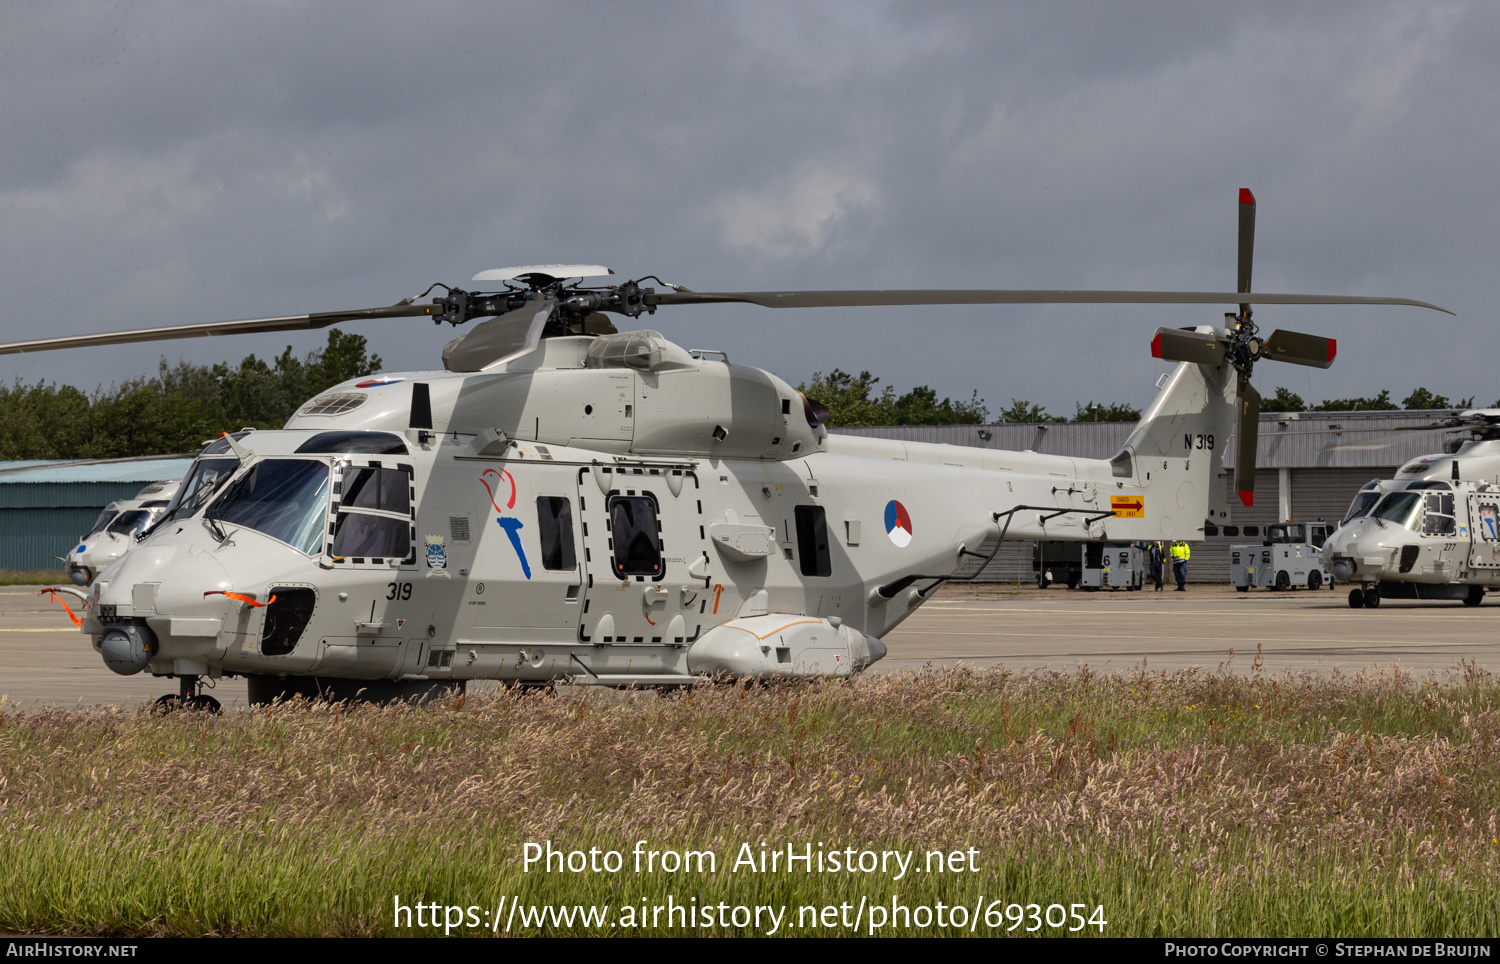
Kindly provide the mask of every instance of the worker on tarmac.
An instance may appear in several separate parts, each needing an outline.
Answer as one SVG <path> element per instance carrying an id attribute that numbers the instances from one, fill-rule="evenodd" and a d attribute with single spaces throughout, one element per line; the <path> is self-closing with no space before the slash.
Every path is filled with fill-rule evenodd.
<path id="1" fill-rule="evenodd" d="M 1148 555 L 1150 575 L 1155 585 L 1155 591 L 1163 591 L 1164 550 L 1161 542 L 1151 542 L 1148 546 Z"/>
<path id="2" fill-rule="evenodd" d="M 1178 541 L 1172 545 L 1170 552 L 1173 562 L 1173 570 L 1175 579 L 1177 583 L 1177 591 L 1185 591 L 1187 564 L 1190 557 L 1190 551 L 1186 542 Z"/>

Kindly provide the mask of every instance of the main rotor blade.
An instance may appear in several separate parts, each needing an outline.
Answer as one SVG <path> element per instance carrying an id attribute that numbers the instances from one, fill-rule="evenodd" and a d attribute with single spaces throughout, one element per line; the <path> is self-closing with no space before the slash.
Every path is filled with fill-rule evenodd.
<path id="1" fill-rule="evenodd" d="M 1152 356 L 1170 362 L 1190 362 L 1217 366 L 1224 362 L 1226 351 L 1226 342 L 1218 336 L 1172 328 L 1159 328 L 1152 340 Z"/>
<path id="2" fill-rule="evenodd" d="M 1256 204 L 1252 191 L 1243 187 L 1240 191 L 1238 251 L 1238 291 L 1244 293 L 1251 292 L 1251 278 L 1253 257 Z M 1249 304 L 1241 303 L 1241 314 L 1250 312 Z"/>
<path id="3" fill-rule="evenodd" d="M 1242 504 L 1247 507 L 1253 507 L 1259 417 L 1261 397 L 1245 375 L 1241 372 L 1238 376 L 1238 409 L 1236 433 L 1238 444 L 1235 468 L 1235 484 Z"/>
<path id="4" fill-rule="evenodd" d="M 1254 294 L 1246 299 L 1245 293 L 1166 291 L 986 289 L 895 289 L 887 290 L 852 290 L 768 292 L 677 292 L 644 295 L 645 305 L 655 306 L 727 303 L 745 303 L 777 308 L 905 306 L 960 304 L 1043 304 L 1066 303 L 1127 304 L 1262 304 L 1306 304 L 1399 305 L 1427 308 L 1450 314 L 1455 313 L 1426 302 L 1400 298 L 1305 294 Z"/>
<path id="5" fill-rule="evenodd" d="M 415 304 L 403 302 L 389 307 L 227 321 L 63 337 L 0 344 L 0 355 L 26 353 L 51 350 L 250 333 L 318 329 L 344 321 L 396 317 L 431 315 L 440 312 L 441 306 Z"/>
<path id="6" fill-rule="evenodd" d="M 1336 355 L 1336 340 L 1277 328 L 1266 340 L 1262 357 L 1266 359 L 1325 369 L 1330 367 Z"/>

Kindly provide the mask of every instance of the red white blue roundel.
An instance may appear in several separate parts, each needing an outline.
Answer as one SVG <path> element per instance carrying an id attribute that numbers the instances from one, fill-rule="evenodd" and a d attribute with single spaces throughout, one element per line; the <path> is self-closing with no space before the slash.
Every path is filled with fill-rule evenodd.
<path id="1" fill-rule="evenodd" d="M 899 547 L 905 547 L 911 542 L 913 529 L 910 516 L 906 508 L 898 500 L 891 500 L 886 506 L 884 514 L 884 522 L 887 533 L 893 543 Z"/>
<path id="2" fill-rule="evenodd" d="M 365 388 L 388 385 L 400 382 L 406 380 L 402 377 L 386 376 L 376 376 L 359 382 L 355 384 L 355 388 Z"/>

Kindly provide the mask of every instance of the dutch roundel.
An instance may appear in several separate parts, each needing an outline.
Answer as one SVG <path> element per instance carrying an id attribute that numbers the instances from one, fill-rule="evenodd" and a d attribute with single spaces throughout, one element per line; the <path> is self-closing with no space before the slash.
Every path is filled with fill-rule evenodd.
<path id="1" fill-rule="evenodd" d="M 912 540 L 912 521 L 906 508 L 899 501 L 891 500 L 886 506 L 884 514 L 884 522 L 886 530 L 892 542 L 899 547 L 906 547 Z"/>
<path id="2" fill-rule="evenodd" d="M 397 383 L 405 380 L 404 378 L 391 376 L 376 376 L 356 383 L 354 387 L 360 389 L 387 385 Z"/>

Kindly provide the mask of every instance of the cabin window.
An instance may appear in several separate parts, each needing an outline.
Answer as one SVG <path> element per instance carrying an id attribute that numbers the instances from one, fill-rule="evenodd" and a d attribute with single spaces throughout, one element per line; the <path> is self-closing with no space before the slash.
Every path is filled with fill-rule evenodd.
<path id="1" fill-rule="evenodd" d="M 407 473 L 397 468 L 373 467 L 364 467 L 345 471 L 340 508 L 370 510 L 397 513 L 409 518 L 411 478 Z"/>
<path id="2" fill-rule="evenodd" d="M 330 554 L 336 560 L 396 559 L 403 560 L 412 554 L 412 474 L 407 467 L 372 466 L 346 467 L 342 476 Z"/>
<path id="3" fill-rule="evenodd" d="M 576 554 L 570 500 L 564 497 L 542 496 L 537 499 L 537 506 L 542 564 L 545 569 L 563 571 L 576 569 Z"/>
<path id="4" fill-rule="evenodd" d="M 616 496 L 610 498 L 609 509 L 613 554 L 612 564 L 615 575 L 622 579 L 632 575 L 661 577 L 664 573 L 655 500 L 649 496 Z"/>
<path id="5" fill-rule="evenodd" d="M 1454 515 L 1454 497 L 1452 493 L 1429 492 L 1424 498 L 1425 504 L 1422 525 L 1422 534 L 1429 535 L 1452 536 L 1458 532 Z"/>
<path id="6" fill-rule="evenodd" d="M 1489 542 L 1500 541 L 1500 508 L 1492 504 L 1480 504 L 1476 528 L 1482 539 Z"/>
<path id="7" fill-rule="evenodd" d="M 808 505 L 794 507 L 796 524 L 799 562 L 802 575 L 823 577 L 830 576 L 832 571 L 828 531 L 824 507 Z"/>

